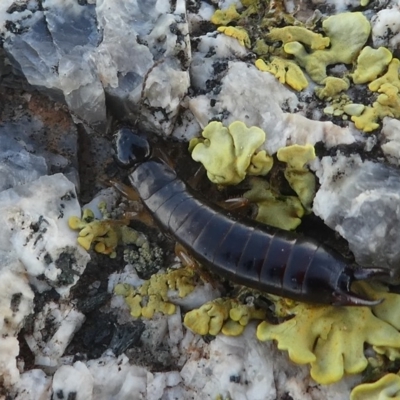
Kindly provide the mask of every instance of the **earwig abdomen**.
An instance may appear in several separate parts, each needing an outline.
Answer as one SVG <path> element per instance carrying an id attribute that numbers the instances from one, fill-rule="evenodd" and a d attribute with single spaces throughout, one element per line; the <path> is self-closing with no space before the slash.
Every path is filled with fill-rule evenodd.
<path id="1" fill-rule="evenodd" d="M 225 214 L 224 210 L 206 201 L 200 200 L 176 175 L 174 170 L 161 160 L 154 158 L 138 163 L 130 178 L 132 183 L 138 192 L 145 206 L 152 214 L 156 222 L 167 231 L 191 253 L 193 257 L 213 271 L 226 277 L 239 284 L 270 293 L 300 301 L 342 305 L 373 305 L 377 302 L 362 299 L 350 291 L 350 284 L 354 280 L 353 271 L 347 264 L 343 257 L 312 239 L 247 220 L 236 220 Z"/>

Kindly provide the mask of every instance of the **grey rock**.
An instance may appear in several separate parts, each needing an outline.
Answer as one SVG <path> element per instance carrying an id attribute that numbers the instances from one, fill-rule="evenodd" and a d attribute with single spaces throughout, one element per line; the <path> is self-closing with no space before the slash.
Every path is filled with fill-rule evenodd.
<path id="1" fill-rule="evenodd" d="M 44 0 L 42 10 L 36 10 L 26 17 L 26 11 L 20 11 L 21 19 L 17 20 L 18 9 L 13 14 L 13 20 L 24 28 L 13 32 L 3 29 L 4 47 L 7 56 L 16 71 L 25 76 L 29 83 L 58 101 L 66 102 L 73 116 L 94 128 L 106 128 L 106 96 L 110 107 L 118 119 L 140 124 L 148 129 L 170 134 L 182 100 L 190 86 L 188 68 L 191 55 L 185 4 L 183 0 L 174 3 L 160 0 L 149 1 L 119 1 L 101 0 L 94 4 L 81 4 L 77 1 Z M 0 14 L 0 27 L 10 18 Z"/>
<path id="2" fill-rule="evenodd" d="M 324 220 L 327 225 L 334 229 L 349 242 L 349 246 L 355 257 L 357 263 L 364 267 L 383 267 L 392 270 L 394 274 L 393 283 L 399 281 L 400 267 L 400 226 L 397 222 L 400 218 L 400 171 L 389 166 L 371 161 L 362 161 L 358 154 L 348 157 L 338 154 L 335 158 L 324 157 L 321 164 L 322 168 L 317 174 L 320 178 L 321 186 L 314 200 L 313 212 Z"/>

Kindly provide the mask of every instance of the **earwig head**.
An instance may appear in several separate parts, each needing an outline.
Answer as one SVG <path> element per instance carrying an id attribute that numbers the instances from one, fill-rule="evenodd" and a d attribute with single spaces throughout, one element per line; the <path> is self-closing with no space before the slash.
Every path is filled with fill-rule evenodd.
<path id="1" fill-rule="evenodd" d="M 363 280 L 379 277 L 386 277 L 390 274 L 387 269 L 381 268 L 363 268 L 353 269 L 347 268 L 342 275 L 338 287 L 333 294 L 334 299 L 333 305 L 338 306 L 346 306 L 350 305 L 357 306 L 374 306 L 379 304 L 383 301 L 382 299 L 374 300 L 366 299 L 351 291 L 350 289 L 351 285 L 354 281 Z"/>
<path id="2" fill-rule="evenodd" d="M 148 159 L 151 154 L 151 147 L 149 141 L 145 137 L 134 130 L 133 128 L 123 127 L 116 131 L 114 139 L 114 145 L 116 153 L 116 160 L 123 168 L 129 168 Z"/>

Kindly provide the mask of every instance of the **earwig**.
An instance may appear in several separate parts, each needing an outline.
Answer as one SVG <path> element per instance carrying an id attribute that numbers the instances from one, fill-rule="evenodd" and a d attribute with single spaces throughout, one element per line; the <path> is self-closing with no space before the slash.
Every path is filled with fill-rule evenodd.
<path id="1" fill-rule="evenodd" d="M 152 153 L 151 145 L 145 137 L 128 128 L 120 128 L 116 134 L 116 150 L 118 163 L 125 167 L 135 166 L 129 177 L 143 204 L 159 226 L 173 236 L 176 241 L 183 245 L 194 258 L 214 272 L 242 285 L 265 292 L 303 302 L 340 305 L 372 306 L 381 302 L 363 298 L 350 290 L 352 282 L 387 274 L 386 270 L 379 268 L 371 268 L 351 267 L 343 256 L 322 244 L 310 238 L 245 219 L 238 220 L 227 214 L 225 210 L 203 199 L 181 180 L 170 165 Z"/>

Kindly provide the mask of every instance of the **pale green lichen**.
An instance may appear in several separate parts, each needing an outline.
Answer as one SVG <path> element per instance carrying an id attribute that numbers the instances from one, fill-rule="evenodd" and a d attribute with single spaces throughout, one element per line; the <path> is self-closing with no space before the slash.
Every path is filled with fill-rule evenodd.
<path id="1" fill-rule="evenodd" d="M 253 203 L 257 205 L 257 213 L 255 217 L 256 220 L 271 226 L 286 230 L 294 230 L 300 225 L 301 219 L 304 215 L 304 209 L 299 198 L 292 196 L 284 196 L 271 189 L 269 183 L 262 179 L 252 178 L 250 182 L 251 189 L 243 194 L 243 197 L 247 198 Z"/>
<path id="2" fill-rule="evenodd" d="M 307 169 L 306 164 L 315 159 L 316 158 L 314 146 L 308 144 L 303 146 L 295 145 L 285 147 L 278 150 L 277 155 L 277 159 L 288 164 L 284 172 L 285 177 L 294 191 L 296 192 L 301 203 L 307 211 L 311 212 L 311 206 L 316 190 L 316 182 L 314 174 Z"/>
<path id="3" fill-rule="evenodd" d="M 328 97 L 333 97 L 344 91 L 348 90 L 350 86 L 350 82 L 347 79 L 334 77 L 326 77 L 321 83 L 326 86 L 322 88 L 316 88 L 315 91 L 317 96 L 321 99 L 330 98 Z"/>
<path id="4" fill-rule="evenodd" d="M 351 76 L 355 84 L 361 84 L 373 81 L 374 80 L 385 71 L 392 59 L 392 54 L 387 48 L 381 47 L 374 49 L 369 46 L 367 46 L 362 49 L 357 59 L 357 66 L 354 72 Z"/>
<path id="5" fill-rule="evenodd" d="M 344 106 L 343 107 L 343 111 L 347 114 L 351 116 L 360 116 L 363 112 L 365 108 L 365 105 L 361 104 L 351 103 Z"/>
<path id="6" fill-rule="evenodd" d="M 277 158 L 281 161 L 287 164 L 284 174 L 286 179 L 298 197 L 294 196 L 283 196 L 271 187 L 269 183 L 264 180 L 258 179 L 253 179 L 250 181 L 251 189 L 242 195 L 257 205 L 257 212 L 255 219 L 260 222 L 285 230 L 292 230 L 297 228 L 301 222 L 301 219 L 306 211 L 310 212 L 312 201 L 315 195 L 316 185 L 315 176 L 306 168 L 306 164 L 315 158 L 315 151 L 312 145 L 299 146 L 299 144 L 278 149 Z"/>
<path id="7" fill-rule="evenodd" d="M 222 123 L 213 121 L 203 129 L 202 135 L 205 140 L 195 139 L 194 146 L 191 141 L 192 157 L 194 160 L 202 163 L 207 171 L 208 178 L 214 183 L 224 185 L 234 185 L 240 183 L 245 177 L 247 173 L 254 174 L 266 174 L 272 166 L 272 158 L 267 155 L 264 150 L 260 155 L 257 151 L 265 140 L 265 135 L 264 131 L 256 127 L 247 128 L 244 123 L 237 121 L 230 124 L 228 128 L 224 127 Z"/>
<path id="8" fill-rule="evenodd" d="M 360 116 L 352 116 L 352 120 L 355 124 L 357 128 L 366 132 L 371 132 L 379 127 L 378 121 L 386 116 L 394 118 L 400 118 L 400 97 L 399 93 L 400 85 L 399 73 L 400 61 L 394 57 L 388 67 L 387 71 L 383 76 L 372 81 L 368 86 L 371 91 L 381 93 L 373 104 L 372 107 L 368 105 Z"/>
<path id="9" fill-rule="evenodd" d="M 222 33 L 226 35 L 234 38 L 237 39 L 242 46 L 249 48 L 251 47 L 251 42 L 248 33 L 244 28 L 240 27 L 224 26 L 220 26 L 217 30 Z"/>
<path id="10" fill-rule="evenodd" d="M 258 59 L 255 63 L 255 65 L 259 70 L 272 73 L 281 83 L 285 83 L 296 91 L 300 91 L 304 89 L 308 86 L 308 82 L 304 74 L 298 65 L 292 61 L 278 57 L 272 57 L 269 63 L 267 65 L 262 59 Z"/>
<path id="11" fill-rule="evenodd" d="M 351 104 L 351 101 L 349 97 L 345 94 L 341 94 L 339 95 L 338 95 L 333 98 L 328 98 L 327 100 L 331 103 L 326 107 L 323 110 L 325 114 L 332 115 L 338 117 L 342 116 L 343 120 L 347 118 L 347 115 L 344 115 L 345 111 L 345 107 L 349 104 Z"/>
<path id="12" fill-rule="evenodd" d="M 141 247 L 147 240 L 144 235 L 127 226 L 129 220 L 119 220 L 107 219 L 95 220 L 93 212 L 89 209 L 84 208 L 82 218 L 75 216 L 70 217 L 68 221 L 69 227 L 74 230 L 79 230 L 77 242 L 88 251 L 93 244 L 96 252 L 103 254 L 108 255 L 113 259 L 116 255 L 116 249 L 119 244 L 134 244 Z M 99 204 L 100 210 L 103 206 Z"/>
<path id="13" fill-rule="evenodd" d="M 137 318 L 141 316 L 145 318 L 152 318 L 157 311 L 168 315 L 175 314 L 176 306 L 169 301 L 168 292 L 171 290 L 177 291 L 180 298 L 185 297 L 194 290 L 199 280 L 199 275 L 190 267 L 185 267 L 177 270 L 170 270 L 162 274 L 155 274 L 139 288 L 135 288 L 127 284 L 118 284 L 114 289 L 115 294 L 123 296 L 130 309 L 132 317 Z"/>
<path id="14" fill-rule="evenodd" d="M 264 4 L 260 1 L 243 1 L 244 10 L 237 11 L 233 5 L 223 11 L 215 13 L 215 24 L 220 24 L 224 17 L 236 26 L 219 27 L 233 37 L 237 37 L 240 42 L 259 56 L 255 66 L 263 71 L 274 74 L 281 83 L 286 84 L 299 92 L 308 86 L 308 79 L 299 67 L 303 67 L 314 82 L 325 87 L 315 87 L 315 93 L 320 99 L 329 100 L 350 89 L 349 76 L 356 85 L 371 82 L 368 89 L 381 93 L 373 104 L 364 108 L 362 114 L 344 111 L 342 107 L 335 104 L 327 105 L 324 110 L 326 114 L 346 120 L 351 117 L 357 128 L 365 132 L 370 132 L 378 128 L 381 120 L 386 116 L 400 119 L 400 104 L 399 87 L 393 80 L 398 81 L 398 70 L 395 74 L 397 60 L 392 60 L 393 54 L 386 48 L 382 47 L 375 49 L 365 45 L 371 32 L 370 21 L 360 12 L 348 12 L 334 15 L 322 20 L 323 34 L 314 32 L 317 22 L 321 20 L 317 15 L 304 24 L 294 17 L 287 14 L 281 1 Z M 353 73 L 343 72 L 341 76 L 327 76 L 327 68 L 334 64 L 354 65 Z M 389 72 L 384 77 L 378 78 L 384 71 L 389 63 Z M 367 4 L 368 0 L 362 0 L 360 4 Z"/>
<path id="15" fill-rule="evenodd" d="M 281 28 L 271 28 L 269 32 L 265 37 L 268 41 L 280 41 L 284 44 L 297 41 L 302 43 L 308 46 L 314 50 L 320 50 L 324 49 L 330 45 L 330 41 L 329 37 L 324 37 L 320 34 L 319 34 L 300 26 L 288 26 Z"/>
<path id="16" fill-rule="evenodd" d="M 234 299 L 226 298 L 228 299 L 220 298 L 205 304 L 199 308 L 186 313 L 184 320 L 185 326 L 194 332 L 201 335 L 216 335 L 220 332 L 227 336 L 236 336 L 240 335 L 251 320 L 261 320 L 266 318 L 266 312 L 253 306 L 245 305 Z"/>
<path id="17" fill-rule="evenodd" d="M 397 374 L 390 373 L 373 383 L 367 383 L 361 384 L 355 387 L 352 391 L 350 396 L 350 400 L 400 400 L 400 378 Z"/>
<path id="18" fill-rule="evenodd" d="M 323 50 L 317 50 L 309 53 L 300 42 L 293 42 L 287 43 L 284 47 L 285 52 L 294 56 L 299 65 L 306 69 L 312 80 L 321 84 L 327 76 L 326 72 L 326 68 L 330 65 L 339 63 L 350 64 L 354 61 L 370 35 L 371 27 L 369 22 L 361 12 L 345 13 L 332 16 L 323 21 L 323 29 L 325 33 L 330 39 L 331 46 L 327 49 Z"/>
<path id="19" fill-rule="evenodd" d="M 211 18 L 211 22 L 216 25 L 227 25 L 233 21 L 235 21 L 239 19 L 240 18 L 240 14 L 238 13 L 234 4 L 231 4 L 227 9 L 223 10 L 216 10 L 212 17 Z"/>
<path id="20" fill-rule="evenodd" d="M 400 349 L 400 333 L 396 327 L 377 316 L 375 308 L 361 307 L 341 307 L 299 304 L 289 310 L 288 315 L 295 315 L 290 319 L 276 325 L 271 324 L 265 321 L 258 326 L 257 335 L 260 341 L 277 340 L 279 350 L 287 350 L 291 360 L 299 364 L 310 364 L 311 368 L 310 372 L 313 379 L 322 384 L 329 384 L 339 381 L 346 374 L 354 374 L 362 372 L 368 366 L 368 361 L 364 354 L 364 344 L 368 343 L 376 347 L 392 348 L 396 350 Z"/>

